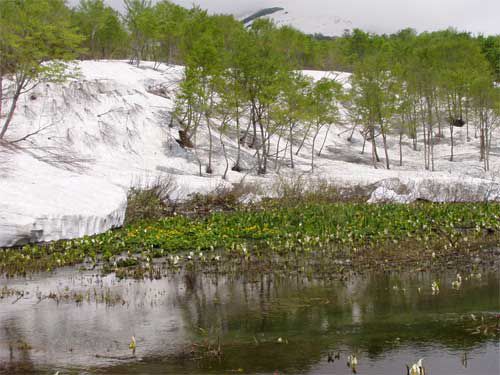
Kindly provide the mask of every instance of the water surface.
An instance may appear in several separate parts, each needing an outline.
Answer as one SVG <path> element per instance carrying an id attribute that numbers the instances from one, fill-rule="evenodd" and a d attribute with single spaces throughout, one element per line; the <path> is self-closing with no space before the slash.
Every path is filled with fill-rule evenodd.
<path id="1" fill-rule="evenodd" d="M 499 271 L 462 273 L 463 281 L 458 290 L 451 288 L 457 271 L 452 269 L 436 274 L 417 272 L 351 274 L 340 281 L 313 280 L 305 276 L 257 275 L 228 276 L 185 271 L 173 273 L 159 280 L 118 280 L 112 275 L 101 277 L 95 272 L 64 268 L 50 274 L 40 274 L 28 279 L 2 279 L 0 286 L 3 290 L 0 302 L 0 373 L 48 373 L 150 374 L 171 373 L 271 373 L 347 374 L 352 372 L 346 365 L 347 356 L 354 354 L 358 359 L 357 373 L 362 374 L 406 374 L 406 366 L 422 358 L 429 374 L 452 374 L 491 375 L 500 373 L 499 338 L 496 323 L 500 308 Z M 132 334 L 137 338 L 137 349 L 134 357 L 128 347 Z M 439 294 L 432 295 L 431 285 L 434 280 L 440 285 Z M 327 361 L 329 352 L 334 355 L 334 363 Z"/>

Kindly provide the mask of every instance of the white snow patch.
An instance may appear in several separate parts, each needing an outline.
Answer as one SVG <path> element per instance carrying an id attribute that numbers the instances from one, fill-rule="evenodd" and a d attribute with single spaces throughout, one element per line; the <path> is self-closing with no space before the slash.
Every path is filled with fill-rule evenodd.
<path id="1" fill-rule="evenodd" d="M 376 183 L 376 188 L 372 193 L 369 200 L 370 203 L 386 203 L 390 202 L 405 203 L 410 203 L 419 200 L 438 202 L 470 202 L 485 201 L 487 202 L 500 200 L 500 184 L 496 183 L 486 184 L 480 179 L 469 177 L 464 178 L 454 177 L 449 177 L 446 179 L 437 180 L 432 178 L 421 178 L 409 179 L 389 178 Z"/>
<path id="2" fill-rule="evenodd" d="M 17 176 L 3 179 L 0 189 L 2 198 L 0 202 L 0 245 L 5 246 L 21 245 L 30 242 L 42 242 L 56 240 L 63 238 L 73 238 L 91 234 L 96 234 L 114 227 L 120 226 L 123 222 L 126 206 L 126 195 L 124 190 L 104 179 L 63 171 L 32 159 L 24 153 L 19 153 L 15 159 Z"/>

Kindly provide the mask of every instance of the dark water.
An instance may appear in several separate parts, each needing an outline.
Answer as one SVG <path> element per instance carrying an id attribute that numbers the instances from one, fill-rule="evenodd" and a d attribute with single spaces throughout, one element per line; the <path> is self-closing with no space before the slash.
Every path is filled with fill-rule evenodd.
<path id="1" fill-rule="evenodd" d="M 49 275 L 40 275 L 32 279 L 2 279 L 3 297 L 0 301 L 0 372 L 7 373 L 114 374 L 215 373 L 276 373 L 348 374 L 353 372 L 346 365 L 347 355 L 355 354 L 358 360 L 357 374 L 406 374 L 406 366 L 422 358 L 428 374 L 450 374 L 492 375 L 500 373 L 499 338 L 496 323 L 500 308 L 499 272 L 486 272 L 480 276 L 463 274 L 459 290 L 452 289 L 452 281 L 456 279 L 456 270 L 435 274 L 416 272 L 385 274 L 352 275 L 343 281 L 326 282 L 297 277 L 292 278 L 254 275 L 228 278 L 223 276 L 179 273 L 160 280 L 146 281 L 118 281 L 112 276 L 100 277 L 89 272 L 65 269 Z M 136 336 L 137 348 L 134 358 L 128 346 L 132 335 Z M 430 285 L 438 280 L 440 293 L 433 296 Z M 341 357 L 332 363 L 327 361 L 329 351 Z M 12 296 L 13 290 L 25 293 Z"/>

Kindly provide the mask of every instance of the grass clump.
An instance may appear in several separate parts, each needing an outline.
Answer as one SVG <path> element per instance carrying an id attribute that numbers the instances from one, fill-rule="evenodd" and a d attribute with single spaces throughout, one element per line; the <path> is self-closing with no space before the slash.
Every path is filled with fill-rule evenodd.
<path id="1" fill-rule="evenodd" d="M 332 184 L 328 181 L 320 178 L 312 179 L 306 174 L 299 174 L 288 177 L 282 176 L 278 178 L 272 187 L 273 194 L 279 204 L 284 205 L 291 206 L 299 204 L 325 203 L 354 202 L 360 203 L 365 202 L 369 199 L 372 189 L 368 187 L 357 186 L 353 187 L 340 187 Z"/>
<path id="2" fill-rule="evenodd" d="M 216 187 L 213 191 L 206 194 L 198 193 L 191 195 L 189 199 L 177 205 L 177 213 L 180 214 L 190 216 L 205 216 L 213 212 L 223 212 L 234 211 L 240 209 L 244 206 L 243 198 L 250 196 L 258 196 L 260 191 L 259 187 L 255 185 L 244 183 L 243 181 L 230 186 L 222 184 Z"/>
<path id="3" fill-rule="evenodd" d="M 137 187 L 133 187 L 129 190 L 127 200 L 127 208 L 125 216 L 125 225 L 142 220 L 155 220 L 170 215 L 173 210 L 173 202 L 171 197 L 177 186 L 172 175 L 167 175 L 158 178 L 145 185 Z"/>

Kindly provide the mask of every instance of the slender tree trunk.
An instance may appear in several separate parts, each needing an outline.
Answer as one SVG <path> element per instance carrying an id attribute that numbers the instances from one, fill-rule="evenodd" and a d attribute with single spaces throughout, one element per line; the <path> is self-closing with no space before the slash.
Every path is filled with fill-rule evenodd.
<path id="1" fill-rule="evenodd" d="M 251 113 L 249 120 L 248 125 L 243 135 L 239 140 L 242 144 L 245 144 L 251 127 L 252 125 L 252 115 Z"/>
<path id="2" fill-rule="evenodd" d="M 399 136 L 399 165 L 402 166 L 403 166 L 403 162 L 402 149 L 402 133 L 400 133 Z"/>
<path id="3" fill-rule="evenodd" d="M 492 126 L 489 119 L 487 114 L 486 119 L 486 130 L 485 151 L 485 158 L 486 162 L 485 166 L 485 170 L 488 171 L 490 170 L 490 156 L 491 146 L 492 130 Z"/>
<path id="4" fill-rule="evenodd" d="M 262 159 L 262 163 L 259 174 L 265 174 L 267 171 L 267 153 L 268 147 L 267 147 L 265 131 L 264 127 L 262 123 L 262 114 L 260 110 L 259 113 L 259 125 L 261 136 Z"/>
<path id="5" fill-rule="evenodd" d="M 229 163 L 225 145 L 223 139 L 223 131 L 224 127 L 222 123 L 221 126 L 219 134 L 220 141 L 223 151 L 224 158 L 225 160 L 225 164 L 226 164 L 224 173 L 222 177 L 225 180 L 227 177 L 227 175 L 229 167 Z"/>
<path id="6" fill-rule="evenodd" d="M 316 130 L 312 140 L 311 159 L 311 172 L 315 171 L 314 170 L 314 162 L 315 146 L 317 137 L 323 125 L 318 125 L 320 124 L 316 123 Z"/>
<path id="7" fill-rule="evenodd" d="M 454 118 L 454 113 L 457 111 L 452 111 L 452 107 L 450 100 L 449 95 L 447 96 L 448 114 L 450 126 L 450 161 L 453 161 L 454 144 L 453 140 L 454 130 L 453 124 Z M 455 108 L 454 104 L 453 108 Z"/>
<path id="8" fill-rule="evenodd" d="M 254 148 L 257 140 L 256 115 L 256 107 L 255 103 L 252 103 L 252 107 L 251 114 L 252 122 L 253 136 L 251 144 L 249 146 L 250 148 Z M 259 163 L 259 167 L 260 169 L 260 165 Z"/>
<path id="9" fill-rule="evenodd" d="M 292 170 L 294 168 L 293 149 L 293 124 L 289 124 L 289 134 L 290 158 L 291 166 Z"/>
<path id="10" fill-rule="evenodd" d="M 452 123 L 450 126 L 450 141 L 451 145 L 450 154 L 450 161 L 454 161 L 454 127 Z"/>
<path id="11" fill-rule="evenodd" d="M 371 145 L 371 150 L 372 162 L 375 169 L 377 169 L 377 165 L 378 157 L 376 150 L 376 146 L 374 130 L 374 126 L 373 124 L 369 124 L 369 129 L 368 129 Z"/>
<path id="12" fill-rule="evenodd" d="M 434 141 L 433 134 L 433 130 L 431 126 L 428 131 L 429 141 L 429 154 L 431 166 L 430 167 L 431 171 L 434 171 L 434 144 L 433 146 Z"/>
<path id="13" fill-rule="evenodd" d="M 438 142 L 440 142 L 442 137 L 442 130 L 441 117 L 439 111 L 438 102 L 436 98 L 434 106 L 436 114 L 436 118 L 438 123 Z"/>
<path id="14" fill-rule="evenodd" d="M 295 153 L 295 155 L 298 155 L 300 151 L 303 146 L 311 128 L 312 124 L 310 123 L 307 128 L 305 133 L 298 148 Z"/>
<path id="15" fill-rule="evenodd" d="M 429 131 L 429 134 L 431 138 L 430 141 L 430 148 L 431 166 L 431 171 L 435 171 L 434 158 L 434 137 L 432 127 Z"/>
<path id="16" fill-rule="evenodd" d="M 480 119 L 479 123 L 480 135 L 480 161 L 484 161 L 485 157 L 485 145 L 484 126 L 484 118 L 483 111 L 484 110 L 480 109 L 479 114 Z"/>
<path id="17" fill-rule="evenodd" d="M 399 133 L 399 165 L 402 166 L 403 164 L 402 148 L 402 144 L 403 130 L 405 126 L 405 117 L 403 112 L 402 117 L 402 122 Z"/>
<path id="18" fill-rule="evenodd" d="M 386 168 L 389 169 L 390 169 L 390 162 L 388 153 L 388 149 L 386 135 L 384 126 L 381 122 L 380 127 L 381 125 L 381 130 L 383 142 L 385 158 L 386 160 Z"/>
<path id="19" fill-rule="evenodd" d="M 474 138 L 477 139 L 478 137 L 478 127 L 477 122 L 474 127 Z M 478 109 L 477 114 L 480 118 L 481 115 L 479 110 Z"/>
<path id="20" fill-rule="evenodd" d="M 269 159 L 271 155 L 271 146 L 272 148 L 271 141 L 271 135 L 272 134 L 268 133 L 266 141 L 266 154 L 265 169 L 267 173 L 267 166 L 269 162 Z M 269 122 L 267 126 L 269 129 Z"/>
<path id="21" fill-rule="evenodd" d="M 469 103 L 467 99 L 465 109 L 465 113 L 466 131 L 466 138 L 467 142 L 470 142 L 469 129 Z"/>
<path id="22" fill-rule="evenodd" d="M 374 162 L 380 162 L 380 159 L 377 150 L 375 135 L 375 129 L 374 125 L 370 125 L 370 133 L 372 145 L 372 156 L 374 156 L 375 157 Z"/>
<path id="23" fill-rule="evenodd" d="M 4 139 L 3 138 L 9 127 L 13 118 L 16 109 L 17 103 L 21 93 L 23 85 L 21 81 L 21 85 L 18 81 L 16 84 L 17 87 L 13 96 L 11 105 L 7 113 L 7 116 L 0 133 L 0 139 Z"/>
<path id="24" fill-rule="evenodd" d="M 414 151 L 417 151 L 418 147 L 418 143 L 417 124 L 418 118 L 417 113 L 417 109 L 415 104 L 413 104 L 413 119 L 411 119 L 412 127 L 412 131 L 413 147 Z"/>
<path id="25" fill-rule="evenodd" d="M 256 125 L 256 116 L 255 109 L 254 105 L 252 105 L 251 116 L 251 121 L 253 128 L 253 136 L 252 145 L 249 147 L 253 147 L 256 141 L 257 130 Z M 260 147 L 256 147 L 257 165 L 257 173 L 260 173 L 261 169 Z"/>
<path id="26" fill-rule="evenodd" d="M 276 148 L 275 163 L 275 167 L 276 171 L 278 167 L 278 163 L 279 153 L 280 155 L 279 149 L 281 138 L 281 132 L 280 132 L 277 143 Z"/>
<path id="27" fill-rule="evenodd" d="M 488 132 L 487 119 L 486 119 L 484 128 L 483 132 L 484 136 L 484 170 L 487 171 L 489 170 L 488 155 Z"/>
<path id="28" fill-rule="evenodd" d="M 430 169 L 429 168 L 428 155 L 428 147 L 427 130 L 426 132 L 427 127 L 425 121 L 425 117 L 423 112 L 423 108 L 421 108 L 422 114 L 421 112 L 422 125 L 423 135 L 424 155 L 424 165 L 426 170 Z"/>
<path id="29" fill-rule="evenodd" d="M 375 169 L 377 169 L 376 154 L 375 150 L 376 150 L 373 146 L 372 144 L 371 156 L 372 154 L 372 162 Z"/>
<path id="30" fill-rule="evenodd" d="M 331 124 L 329 124 L 327 128 L 327 130 L 320 149 L 317 155 L 319 157 L 320 157 L 323 149 L 325 145 L 329 132 L 331 128 Z"/>
<path id="31" fill-rule="evenodd" d="M 432 171 L 434 171 L 434 148 L 433 127 L 432 106 L 432 102 L 430 98 L 427 98 L 427 104 L 428 126 L 429 152 L 428 154 L 430 158 L 431 170 Z"/>
<path id="32" fill-rule="evenodd" d="M 241 152 L 240 133 L 240 124 L 239 111 L 237 106 L 236 111 L 236 117 L 237 137 L 237 156 L 235 164 L 233 168 L 234 171 L 238 171 L 238 173 L 241 169 L 240 164 Z"/>
<path id="33" fill-rule="evenodd" d="M 357 126 L 357 124 L 355 124 L 352 129 L 351 132 L 351 133 L 347 140 L 350 142 L 351 142 L 354 134 L 354 132 Z"/>
<path id="34" fill-rule="evenodd" d="M 212 132 L 210 123 L 210 119 L 208 113 L 205 113 L 205 120 L 206 118 L 207 127 L 209 135 L 209 149 L 208 164 L 206 168 L 206 173 L 211 174 L 213 173 L 212 164 L 212 151 L 213 147 Z"/>
<path id="35" fill-rule="evenodd" d="M 201 160 L 198 153 L 197 146 L 197 132 L 195 129 L 193 142 L 194 144 L 194 151 L 196 159 L 198 163 L 199 171 L 199 176 L 202 176 L 202 165 Z"/>

